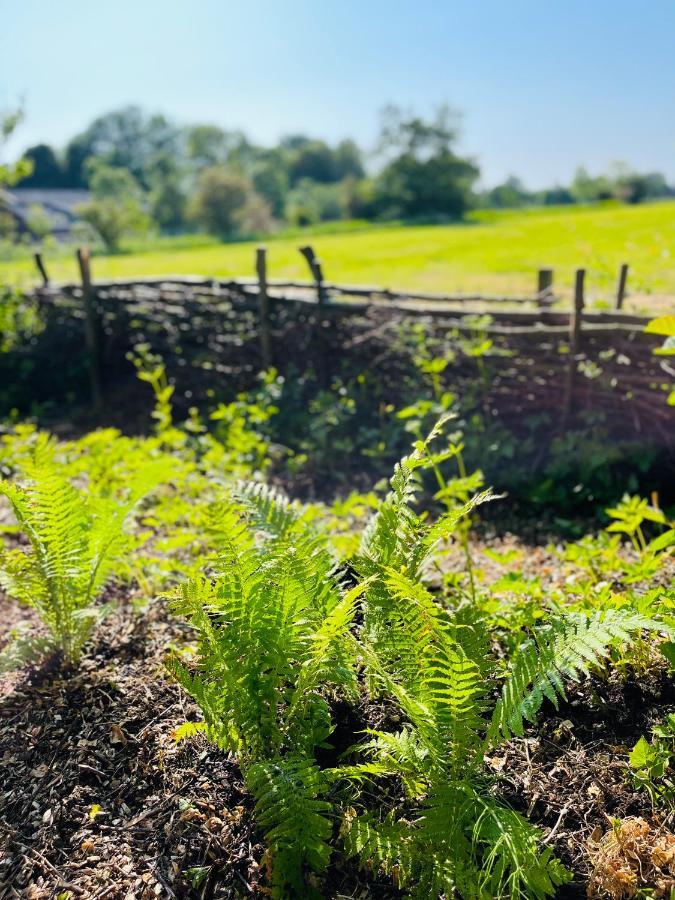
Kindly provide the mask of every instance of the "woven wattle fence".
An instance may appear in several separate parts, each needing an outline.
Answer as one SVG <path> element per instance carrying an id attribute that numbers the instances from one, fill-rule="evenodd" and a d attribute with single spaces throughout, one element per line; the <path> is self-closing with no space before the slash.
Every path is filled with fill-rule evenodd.
<path id="1" fill-rule="evenodd" d="M 273 364 L 282 371 L 312 368 L 325 380 L 348 369 L 376 374 L 395 402 L 405 363 L 402 352 L 409 332 L 420 325 L 439 353 L 453 356 L 443 376 L 451 387 L 472 385 L 485 412 L 512 422 L 545 413 L 558 429 L 594 412 L 603 413 L 619 433 L 669 446 L 675 444 L 675 408 L 666 405 L 666 391 L 675 378 L 665 359 L 653 355 L 659 339 L 643 332 L 648 319 L 620 311 L 587 311 L 584 301 L 585 270 L 576 272 L 574 299 L 571 311 L 556 307 L 551 269 L 540 269 L 532 296 L 506 297 L 461 294 L 445 295 L 398 291 L 378 287 L 338 285 L 325 281 L 321 264 L 309 247 L 302 248 L 312 276 L 312 281 L 268 280 L 264 247 L 256 253 L 256 277 L 227 279 L 172 277 L 109 281 L 93 281 L 87 252 L 78 252 L 81 283 L 50 286 L 43 261 L 38 261 L 44 284 L 33 293 L 45 324 L 44 339 L 53 343 L 50 364 L 57 379 L 59 366 L 77 359 L 88 374 L 94 404 L 103 405 L 107 388 L 126 365 L 125 352 L 142 341 L 163 357 L 176 383 L 191 397 L 229 381 L 245 387 L 261 369 Z M 478 332 L 493 342 L 479 366 L 472 354 L 462 352 L 462 338 Z M 616 306 L 621 307 L 626 290 L 627 267 L 621 267 Z"/>

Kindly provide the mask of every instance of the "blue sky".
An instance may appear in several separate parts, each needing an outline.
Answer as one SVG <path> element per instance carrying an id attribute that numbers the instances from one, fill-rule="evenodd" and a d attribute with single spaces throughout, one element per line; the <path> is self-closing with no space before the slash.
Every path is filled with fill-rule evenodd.
<path id="1" fill-rule="evenodd" d="M 244 130 L 263 143 L 299 130 L 332 140 L 352 135 L 367 148 L 375 141 L 378 111 L 389 101 L 427 113 L 444 101 L 463 111 L 462 149 L 477 157 L 488 185 L 516 172 L 533 188 L 570 177 L 579 162 L 596 171 L 619 159 L 642 169 L 661 169 L 675 181 L 675 0 L 481 0 L 247 0 L 235 3 L 228 0 L 1 0 L 3 28 L 0 37 L 0 109 L 23 99 L 27 117 L 9 153 L 42 140 L 59 146 L 101 112 L 132 102 L 184 123 L 206 121 Z"/>

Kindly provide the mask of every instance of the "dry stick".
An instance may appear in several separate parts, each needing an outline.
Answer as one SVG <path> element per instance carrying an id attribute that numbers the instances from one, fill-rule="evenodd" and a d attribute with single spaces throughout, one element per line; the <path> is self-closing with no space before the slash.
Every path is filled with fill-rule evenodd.
<path id="1" fill-rule="evenodd" d="M 90 265 L 90 253 L 88 248 L 77 248 L 77 258 L 81 274 L 83 303 L 85 316 L 84 320 L 85 332 L 85 343 L 87 351 L 92 403 L 96 410 L 100 411 L 103 405 L 99 365 L 98 328 L 97 316 L 94 307 Z"/>
<path id="2" fill-rule="evenodd" d="M 537 277 L 537 302 L 540 310 L 544 310 L 554 302 L 553 289 L 553 280 L 554 272 L 552 268 L 543 268 L 538 270 Z"/>
<path id="3" fill-rule="evenodd" d="M 575 281 L 573 305 L 569 322 L 569 356 L 563 403 L 563 429 L 571 411 L 574 379 L 577 362 L 576 357 L 579 347 L 585 298 L 584 291 L 586 269 L 577 269 L 575 275 Z"/>
<path id="4" fill-rule="evenodd" d="M 260 343 L 262 364 L 264 369 L 268 369 L 272 364 L 272 355 L 271 334 L 269 312 L 269 300 L 267 290 L 267 278 L 266 249 L 263 245 L 256 249 L 256 269 L 258 280 L 258 295 L 260 326 Z"/>
<path id="5" fill-rule="evenodd" d="M 49 279 L 47 271 L 43 261 L 41 253 L 37 252 L 34 255 L 34 259 L 38 270 L 42 278 L 44 287 L 49 287 Z"/>
<path id="6" fill-rule="evenodd" d="M 617 311 L 622 309 L 624 299 L 626 295 L 626 288 L 629 266 L 627 263 L 623 263 L 620 267 L 619 275 L 617 284 L 616 301 L 615 307 Z"/>

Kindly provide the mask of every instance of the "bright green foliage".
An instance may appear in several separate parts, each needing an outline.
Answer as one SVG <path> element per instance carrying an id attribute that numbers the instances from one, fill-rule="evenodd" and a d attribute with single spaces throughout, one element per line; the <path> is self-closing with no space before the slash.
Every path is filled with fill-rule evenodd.
<path id="1" fill-rule="evenodd" d="M 188 418 L 181 428 L 175 425 L 172 401 L 174 387 L 170 384 L 162 358 L 151 351 L 149 344 L 137 344 L 128 357 L 136 368 L 138 379 L 151 385 L 155 400 L 155 405 L 151 415 L 155 421 L 155 431 L 163 447 L 192 457 L 202 470 L 212 475 L 243 479 L 267 468 L 269 464 L 269 442 L 261 432 L 262 427 L 279 411 L 274 402 L 278 396 L 281 380 L 274 368 L 260 374 L 260 388 L 250 394 L 241 393 L 230 403 L 220 403 L 209 417 L 215 424 L 213 433 L 208 432 L 196 407 L 190 409 Z"/>
<path id="2" fill-rule="evenodd" d="M 633 775 L 633 781 L 636 786 L 647 791 L 653 804 L 666 806 L 670 811 L 675 807 L 675 782 L 673 775 L 672 763 L 675 759 L 675 714 L 671 713 L 665 717 L 662 723 L 653 729 L 653 737 L 651 743 L 641 736 L 629 755 L 629 762 Z"/>
<path id="3" fill-rule="evenodd" d="M 165 435 L 172 430 L 173 420 L 173 410 L 171 400 L 175 388 L 169 384 L 164 363 L 160 357 L 152 353 L 148 344 L 136 344 L 133 353 L 127 354 L 137 371 L 137 378 L 151 385 L 155 398 L 155 407 L 151 415 L 155 421 L 155 430 L 160 437 Z"/>
<path id="4" fill-rule="evenodd" d="M 607 528 L 607 532 L 618 532 L 628 535 L 639 557 L 652 555 L 660 552 L 675 544 L 675 523 L 670 523 L 661 509 L 654 505 L 650 505 L 646 499 L 635 496 L 625 495 L 616 507 L 605 510 L 613 521 Z M 668 529 L 649 542 L 645 538 L 644 527 L 646 521 Z"/>
<path id="5" fill-rule="evenodd" d="M 411 666 L 415 666 L 415 636 L 399 626 L 407 608 L 395 600 L 382 572 L 403 572 L 410 583 L 419 582 L 434 550 L 440 542 L 451 535 L 463 517 L 479 504 L 491 500 L 492 494 L 488 491 L 478 494 L 464 504 L 452 507 L 432 525 L 428 524 L 423 516 L 414 510 L 412 505 L 419 486 L 417 475 L 422 469 L 442 463 L 442 455 L 431 453 L 430 444 L 439 435 L 446 420 L 441 419 L 425 440 L 416 442 L 413 453 L 397 464 L 391 482 L 391 491 L 380 505 L 377 513 L 364 532 L 361 548 L 353 563 L 362 576 L 375 578 L 368 591 L 368 601 L 365 608 L 363 636 L 366 641 L 378 647 L 381 653 L 390 654 L 392 663 L 405 666 L 410 653 L 412 657 Z M 454 455 L 448 450 L 448 457 Z"/>
<path id="6" fill-rule="evenodd" d="M 347 851 L 395 875 L 398 882 L 418 896 L 459 895 L 465 898 L 549 897 L 568 876 L 547 848 L 540 848 L 541 833 L 516 812 L 504 807 L 493 794 L 484 763 L 485 755 L 513 735 L 522 735 L 525 722 L 533 721 L 546 698 L 557 706 L 566 682 L 579 679 L 606 658 L 613 645 L 632 642 L 644 629 L 668 632 L 668 628 L 653 617 L 628 607 L 562 616 L 536 632 L 512 657 L 498 701 L 489 700 L 499 670 L 488 654 L 489 640 L 477 606 L 462 603 L 454 611 L 443 607 L 424 585 L 424 571 L 431 549 L 484 494 L 431 526 L 412 509 L 415 471 L 429 462 L 428 441 L 417 443 L 414 453 L 399 464 L 391 481 L 392 489 L 365 535 L 360 555 L 353 561 L 358 571 L 369 580 L 365 592 L 361 650 L 371 684 L 396 698 L 407 724 L 396 734 L 372 731 L 370 741 L 362 747 L 367 762 L 334 772 L 357 782 L 380 775 L 397 775 L 415 806 L 383 815 L 350 810 L 342 828 Z"/>
<path id="7" fill-rule="evenodd" d="M 76 664 L 93 627 L 105 612 L 105 607 L 95 607 L 95 602 L 112 574 L 116 563 L 133 541 L 125 526 L 138 501 L 161 480 L 162 469 L 151 465 L 128 486 L 124 503 L 108 497 L 94 496 L 91 491 L 77 490 L 53 460 L 53 449 L 45 440 L 38 440 L 33 458 L 24 462 L 22 483 L 0 482 L 0 492 L 9 502 L 20 529 L 28 539 L 28 547 L 1 550 L 0 559 L 0 583 L 10 596 L 34 608 L 49 633 L 47 638 L 17 640 L 3 653 L 1 667 L 13 667 L 38 652 L 58 650 L 68 664 Z"/>
<path id="8" fill-rule="evenodd" d="M 213 563 L 214 579 L 197 578 L 184 585 L 175 599 L 175 608 L 188 616 L 198 635 L 199 657 L 196 670 L 175 658 L 169 665 L 177 680 L 198 702 L 204 715 L 208 737 L 237 756 L 247 784 L 255 798 L 258 819 L 265 832 L 271 850 L 274 889 L 277 896 L 307 896 L 302 868 L 323 869 L 329 860 L 332 828 L 331 805 L 326 798 L 330 783 L 316 764 L 314 750 L 327 741 L 333 728 L 326 693 L 331 687 L 354 693 L 355 685 L 353 640 L 349 632 L 359 588 L 344 593 L 335 573 L 334 561 L 323 539 L 303 523 L 299 510 L 260 484 L 242 489 L 240 499 L 216 506 L 211 517 L 211 538 L 219 549 L 219 558 Z M 256 541 L 252 527 L 261 533 Z"/>
<path id="9" fill-rule="evenodd" d="M 566 681 L 576 681 L 602 662 L 615 644 L 631 644 L 643 631 L 672 633 L 672 629 L 654 617 L 627 607 L 622 609 L 610 608 L 589 614 L 571 613 L 552 621 L 537 632 L 533 640 L 525 645 L 516 655 L 494 710 L 488 736 L 488 746 L 494 745 L 515 735 L 522 735 L 525 720 L 532 723 L 546 697 L 557 707 L 559 698 L 565 698 L 564 686 Z"/>

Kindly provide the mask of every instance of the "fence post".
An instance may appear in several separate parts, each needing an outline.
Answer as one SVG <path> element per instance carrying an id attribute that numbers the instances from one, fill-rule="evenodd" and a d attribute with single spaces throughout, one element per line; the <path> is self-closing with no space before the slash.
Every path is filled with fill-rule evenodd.
<path id="1" fill-rule="evenodd" d="M 321 260 L 315 258 L 314 263 L 317 298 L 317 303 L 322 306 L 325 302 L 326 298 L 324 286 L 324 279 Z"/>
<path id="2" fill-rule="evenodd" d="M 98 412 L 102 407 L 102 396 L 99 363 L 98 324 L 93 295 L 90 264 L 90 253 L 88 248 L 77 248 L 77 258 L 81 277 L 84 313 L 85 339 L 85 345 L 87 350 L 91 395 L 92 403 Z"/>
<path id="3" fill-rule="evenodd" d="M 571 349 L 575 354 L 578 350 L 582 323 L 582 319 L 585 302 L 585 281 L 586 269 L 577 269 L 575 273 L 575 282 L 572 314 L 570 320 L 570 339 Z"/>
<path id="4" fill-rule="evenodd" d="M 264 369 L 268 369 L 272 364 L 271 335 L 269 313 L 269 300 L 267 290 L 267 276 L 266 247 L 261 245 L 256 250 L 256 269 L 258 280 L 258 292 L 260 327 L 260 343 L 262 364 Z"/>
<path id="5" fill-rule="evenodd" d="M 49 279 L 47 271 L 43 261 L 41 253 L 37 252 L 34 255 L 34 259 L 39 273 L 42 278 L 43 282 L 43 287 L 49 287 Z"/>
<path id="6" fill-rule="evenodd" d="M 325 302 L 325 294 L 323 273 L 321 263 L 316 256 L 311 245 L 307 245 L 299 248 L 299 252 L 304 256 L 307 261 L 312 277 L 315 282 L 316 289 L 317 303 L 322 304 Z"/>
<path id="7" fill-rule="evenodd" d="M 575 279 L 573 303 L 569 323 L 569 356 L 563 403 L 563 423 L 565 423 L 572 408 L 573 387 L 577 364 L 576 357 L 579 349 L 585 298 L 585 269 L 577 269 L 575 273 Z"/>
<path id="8" fill-rule="evenodd" d="M 622 309 L 624 299 L 626 295 L 626 288 L 629 266 L 628 264 L 624 263 L 620 267 L 619 275 L 617 285 L 615 309 L 618 310 Z"/>
<path id="9" fill-rule="evenodd" d="M 554 300 L 553 291 L 553 284 L 554 270 L 551 268 L 543 268 L 538 270 L 537 277 L 537 300 L 539 309 L 545 309 L 552 304 Z"/>
<path id="10" fill-rule="evenodd" d="M 319 309 L 315 318 L 314 331 L 314 339 L 316 343 L 318 356 L 317 361 L 317 377 L 322 388 L 326 389 L 329 385 L 329 369 L 326 336 L 321 310 Z M 325 302 L 324 280 L 321 262 L 316 256 L 312 247 L 308 245 L 298 249 L 306 259 L 315 282 L 317 306 L 321 308 Z"/>

